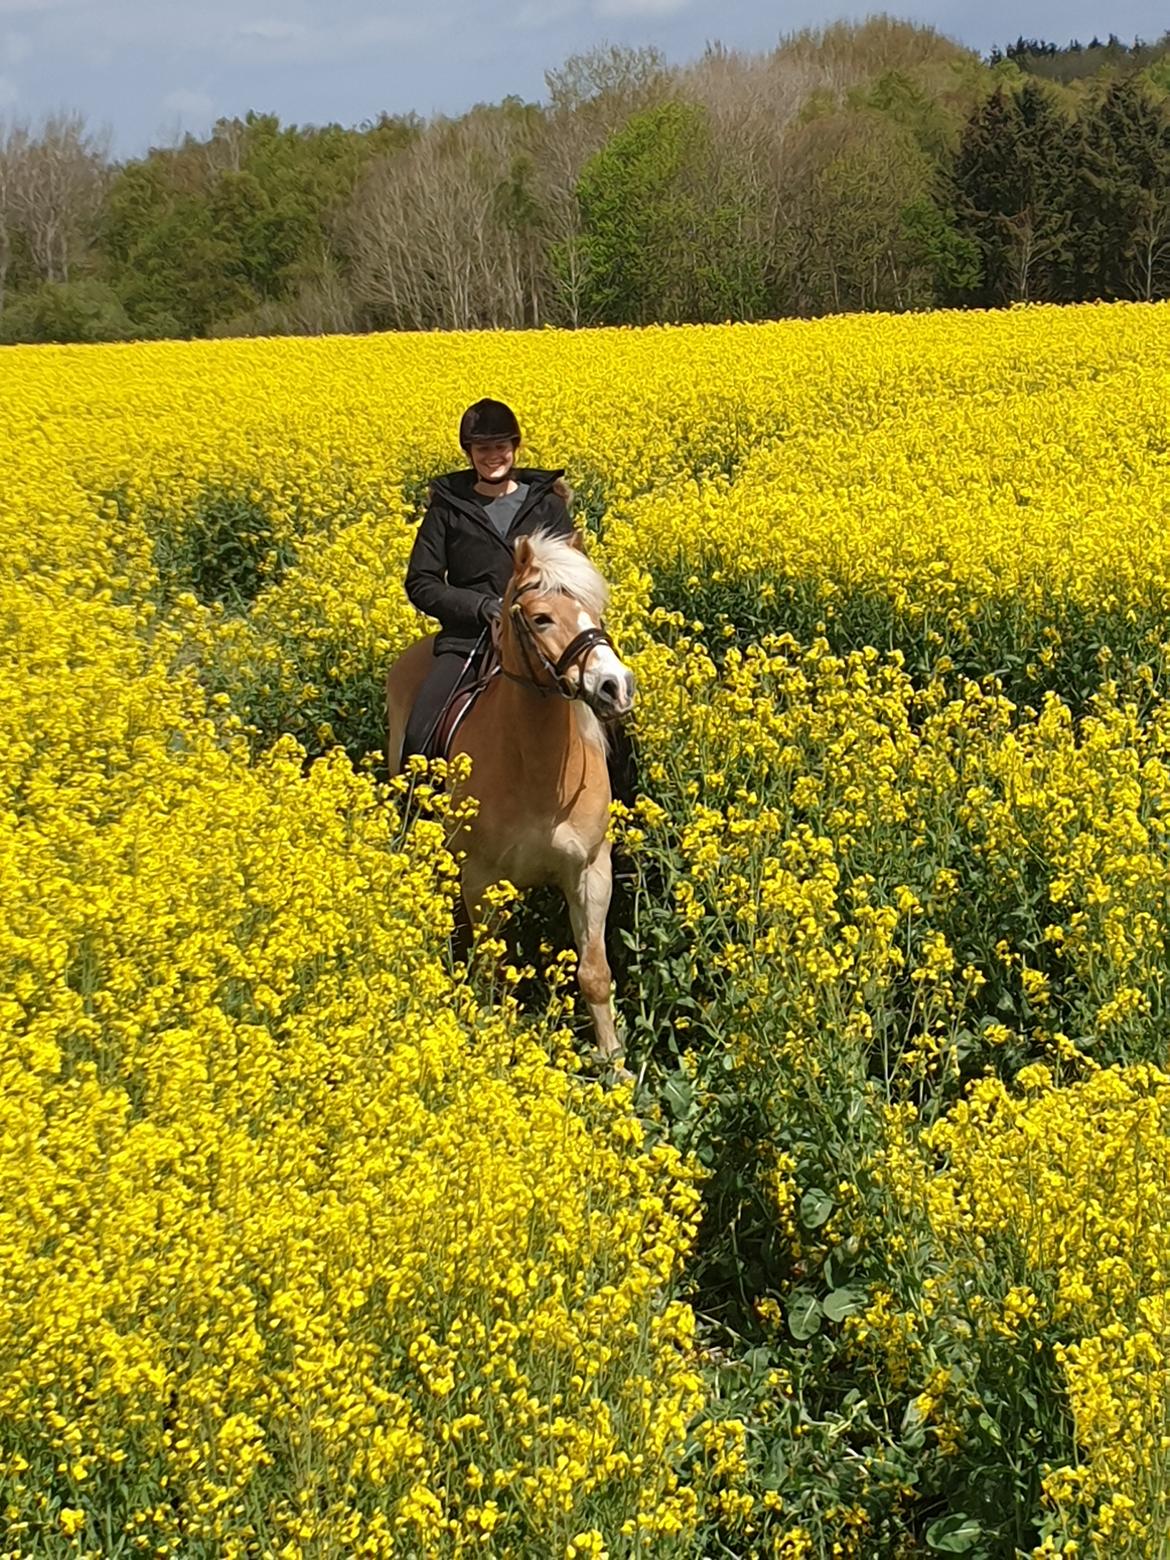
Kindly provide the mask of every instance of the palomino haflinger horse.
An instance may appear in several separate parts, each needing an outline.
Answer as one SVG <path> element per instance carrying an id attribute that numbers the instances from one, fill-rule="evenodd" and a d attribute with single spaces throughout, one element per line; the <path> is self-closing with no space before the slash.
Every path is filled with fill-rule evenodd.
<path id="1" fill-rule="evenodd" d="M 556 883 L 566 898 L 578 951 L 578 981 L 595 1029 L 598 1053 L 625 1077 L 614 1018 L 611 975 L 605 948 L 605 927 L 612 887 L 610 844 L 607 835 L 611 797 L 603 722 L 628 715 L 634 700 L 634 676 L 618 656 L 602 624 L 609 589 L 577 539 L 536 533 L 516 540 L 513 573 L 504 596 L 496 637 L 500 666 L 457 729 L 447 757 L 465 753 L 471 758 L 471 776 L 464 789 L 478 800 L 476 815 L 452 845 L 463 853 L 460 890 L 472 924 L 479 920 L 482 895 L 490 885 L 506 880 L 519 889 Z M 391 667 L 387 680 L 387 754 L 391 775 L 401 768 L 405 723 L 430 664 L 434 635 L 414 643 Z"/>

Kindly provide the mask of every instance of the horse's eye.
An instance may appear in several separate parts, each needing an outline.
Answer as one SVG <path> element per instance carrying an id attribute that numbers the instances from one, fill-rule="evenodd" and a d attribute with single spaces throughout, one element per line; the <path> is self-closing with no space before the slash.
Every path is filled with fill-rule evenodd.
<path id="1" fill-rule="evenodd" d="M 547 628 L 553 626 L 554 620 L 552 616 L 545 613 L 534 615 L 533 622 L 534 626 L 540 628 Z"/>

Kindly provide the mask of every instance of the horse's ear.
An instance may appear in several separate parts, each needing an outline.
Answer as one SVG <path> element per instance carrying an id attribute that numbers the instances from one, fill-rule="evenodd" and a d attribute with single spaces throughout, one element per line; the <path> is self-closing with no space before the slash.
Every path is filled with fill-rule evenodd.
<path id="1" fill-rule="evenodd" d="M 532 549 L 530 537 L 522 534 L 516 541 L 514 551 L 514 573 L 518 576 L 523 575 L 532 564 Z"/>
<path id="2" fill-rule="evenodd" d="M 566 539 L 570 546 L 583 554 L 585 550 L 584 540 L 581 531 L 575 527 L 570 532 Z"/>

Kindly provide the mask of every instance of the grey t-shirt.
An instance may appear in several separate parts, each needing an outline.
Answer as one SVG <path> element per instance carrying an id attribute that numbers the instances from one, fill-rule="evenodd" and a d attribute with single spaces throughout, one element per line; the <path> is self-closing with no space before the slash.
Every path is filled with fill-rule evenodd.
<path id="1" fill-rule="evenodd" d="M 484 499 L 484 508 L 492 523 L 502 537 L 506 537 L 513 521 L 529 491 L 528 484 L 518 483 L 513 492 L 491 499 Z"/>

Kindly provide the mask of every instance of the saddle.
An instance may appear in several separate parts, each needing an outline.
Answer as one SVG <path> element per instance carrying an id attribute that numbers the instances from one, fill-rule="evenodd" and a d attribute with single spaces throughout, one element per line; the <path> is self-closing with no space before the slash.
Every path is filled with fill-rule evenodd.
<path id="1" fill-rule="evenodd" d="M 429 762 L 439 758 L 449 760 L 454 739 L 464 721 L 487 686 L 500 674 L 501 668 L 498 652 L 493 644 L 489 644 L 475 665 L 464 676 L 442 710 L 427 741 L 424 755 Z"/>

